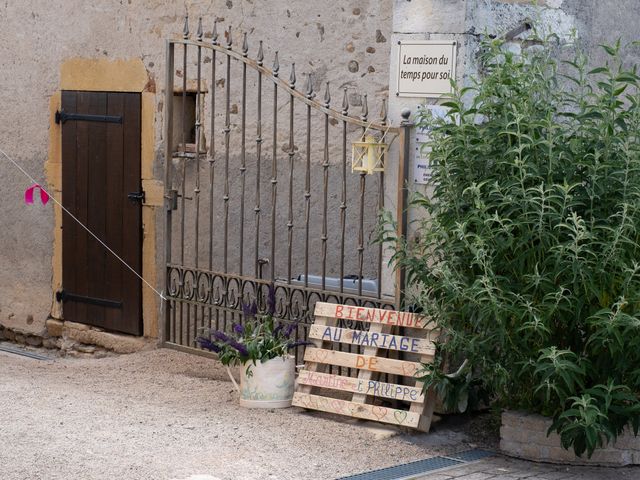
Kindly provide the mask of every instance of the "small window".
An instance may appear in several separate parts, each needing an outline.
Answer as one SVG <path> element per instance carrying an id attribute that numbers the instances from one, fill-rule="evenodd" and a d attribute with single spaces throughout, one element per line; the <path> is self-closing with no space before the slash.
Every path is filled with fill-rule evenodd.
<path id="1" fill-rule="evenodd" d="M 188 90 L 184 96 L 181 91 L 174 91 L 173 102 L 173 135 L 172 142 L 174 152 L 195 153 L 196 143 L 196 133 L 195 128 L 196 116 L 197 92 Z M 200 148 L 200 153 L 206 153 L 206 139 L 204 133 L 204 129 L 201 129 Z M 201 99 L 200 103 L 201 107 L 200 118 L 203 118 L 205 94 L 200 92 Z M 183 103 L 184 105 L 184 123 L 183 120 Z"/>

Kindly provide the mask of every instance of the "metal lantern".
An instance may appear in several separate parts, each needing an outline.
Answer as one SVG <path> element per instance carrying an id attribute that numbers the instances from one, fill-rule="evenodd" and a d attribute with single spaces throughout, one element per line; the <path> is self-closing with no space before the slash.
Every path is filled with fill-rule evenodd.
<path id="1" fill-rule="evenodd" d="M 388 145 L 384 141 L 384 137 L 379 140 L 373 135 L 364 133 L 360 140 L 352 143 L 352 171 L 366 172 L 368 174 L 372 174 L 375 172 L 383 172 L 385 168 L 384 161 L 385 155 L 388 150 Z"/>

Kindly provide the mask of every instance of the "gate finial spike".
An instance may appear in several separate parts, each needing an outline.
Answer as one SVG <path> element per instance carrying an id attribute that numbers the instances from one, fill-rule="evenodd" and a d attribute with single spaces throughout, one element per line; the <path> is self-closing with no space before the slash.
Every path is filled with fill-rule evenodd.
<path id="1" fill-rule="evenodd" d="M 257 64 L 262 67 L 264 58 L 263 47 L 263 43 L 261 39 L 259 42 L 259 47 L 257 57 Z"/>
<path id="2" fill-rule="evenodd" d="M 229 49 L 231 49 L 233 43 L 232 38 L 232 30 L 230 25 L 227 31 L 227 44 L 226 48 Z"/>
<path id="3" fill-rule="evenodd" d="M 203 38 L 203 34 L 202 17 L 199 17 L 198 21 L 197 32 L 197 40 L 201 42 Z"/>
<path id="4" fill-rule="evenodd" d="M 278 55 L 278 51 L 275 51 L 275 56 L 273 66 L 273 74 L 276 78 L 278 76 L 279 72 L 279 68 L 280 68 L 279 64 Z"/>
<path id="5" fill-rule="evenodd" d="M 217 24 L 218 22 L 217 17 L 214 21 L 212 32 L 212 44 L 214 45 L 218 45 L 218 37 Z"/>
<path id="6" fill-rule="evenodd" d="M 344 87 L 344 91 L 342 105 L 342 114 L 346 116 L 348 114 L 349 104 L 348 96 L 347 91 L 347 87 Z"/>
<path id="7" fill-rule="evenodd" d="M 242 53 L 244 57 L 247 57 L 249 48 L 248 43 L 247 37 L 247 33 L 245 31 L 243 34 L 243 38 Z"/>
<path id="8" fill-rule="evenodd" d="M 363 100 L 361 116 L 361 120 L 363 121 L 367 121 L 368 115 L 368 105 L 367 96 L 366 92 L 363 96 Z"/>
<path id="9" fill-rule="evenodd" d="M 295 87 L 296 80 L 295 67 L 295 63 L 292 63 L 291 71 L 289 80 L 289 84 L 290 88 L 294 89 Z"/>
<path id="10" fill-rule="evenodd" d="M 331 99 L 329 86 L 329 82 L 327 81 L 326 83 L 326 87 L 324 95 L 324 104 L 325 108 L 329 108 L 330 103 Z"/>
<path id="11" fill-rule="evenodd" d="M 381 123 L 382 125 L 386 125 L 387 121 L 387 108 L 386 99 L 382 99 L 382 106 L 380 115 L 381 117 Z"/>
<path id="12" fill-rule="evenodd" d="M 186 13 L 185 16 L 184 24 L 183 29 L 183 39 L 188 39 L 190 34 L 189 29 L 188 21 L 189 17 L 188 13 Z"/>
<path id="13" fill-rule="evenodd" d="M 307 75 L 306 90 L 306 96 L 308 99 L 312 99 L 315 95 L 313 89 L 312 73 L 308 73 Z"/>

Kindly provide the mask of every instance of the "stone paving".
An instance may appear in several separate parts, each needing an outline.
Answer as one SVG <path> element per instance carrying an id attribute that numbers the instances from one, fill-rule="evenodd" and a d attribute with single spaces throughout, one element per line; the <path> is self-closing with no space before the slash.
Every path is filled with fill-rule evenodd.
<path id="1" fill-rule="evenodd" d="M 417 480 L 549 480 L 640 480 L 640 467 L 636 466 L 620 468 L 606 467 L 585 467 L 542 464 L 518 460 L 501 456 L 496 456 L 457 467 L 435 471 L 417 478 Z"/>

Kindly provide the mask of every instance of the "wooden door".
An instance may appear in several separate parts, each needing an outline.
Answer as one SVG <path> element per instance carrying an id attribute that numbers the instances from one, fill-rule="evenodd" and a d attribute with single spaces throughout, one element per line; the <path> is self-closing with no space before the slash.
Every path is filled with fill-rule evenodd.
<path id="1" fill-rule="evenodd" d="M 85 226 L 139 274 L 141 273 L 141 213 L 142 197 L 140 168 L 141 94 L 125 93 L 63 91 L 60 112 L 57 119 L 62 125 L 62 149 L 63 205 Z M 109 330 L 138 335 L 142 334 L 141 281 L 111 253 L 80 225 L 65 213 L 63 217 L 63 290 L 60 296 L 63 302 L 63 315 L 65 320 L 97 326 Z"/>

